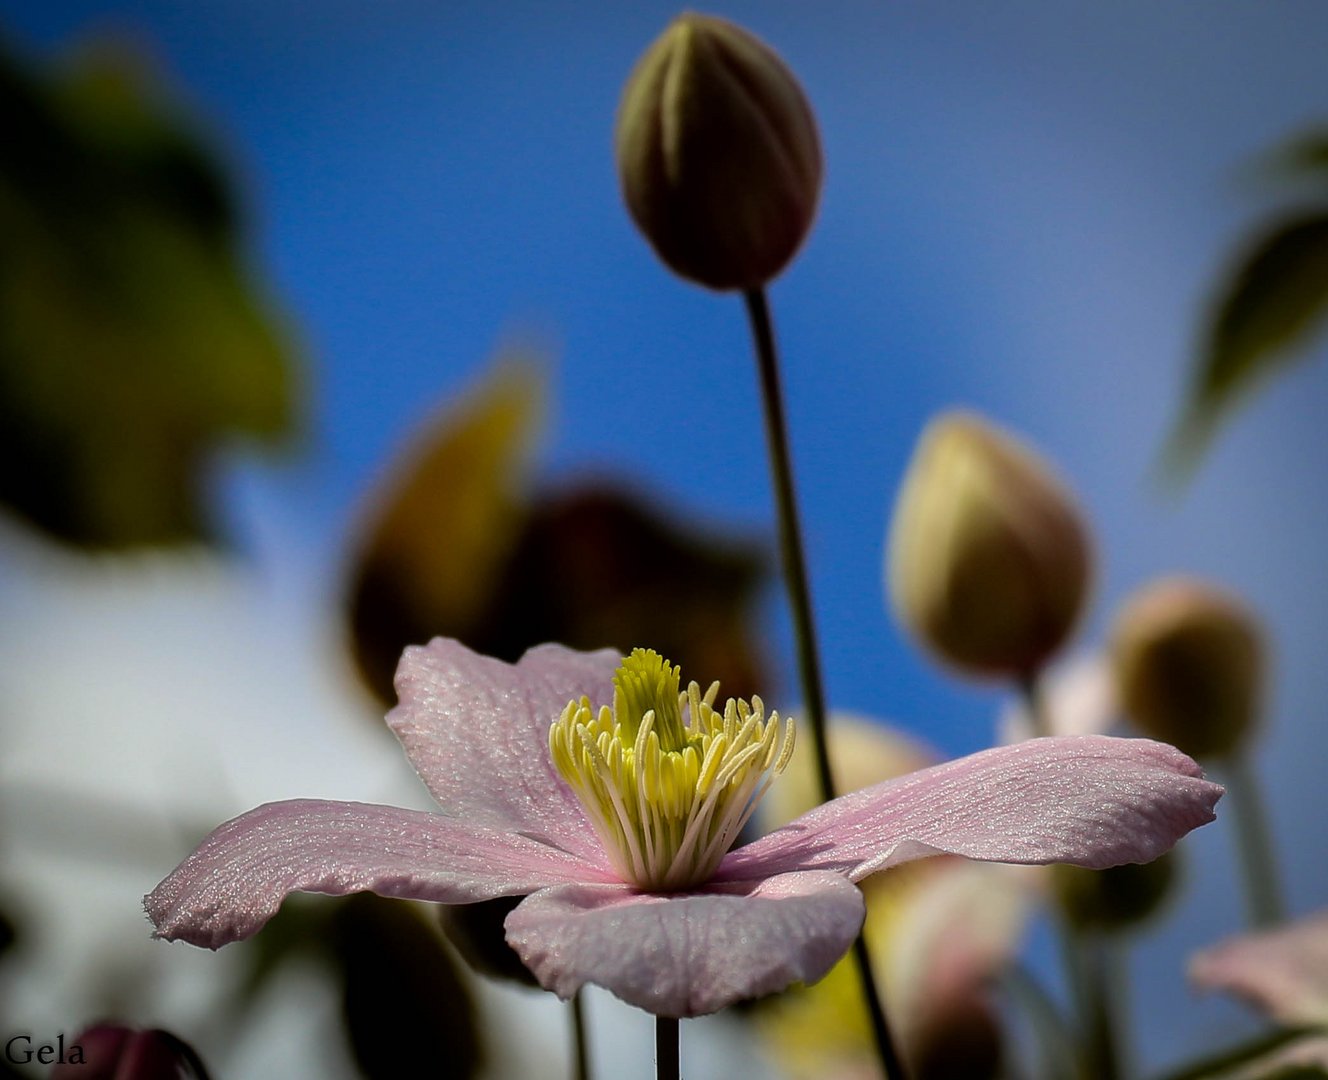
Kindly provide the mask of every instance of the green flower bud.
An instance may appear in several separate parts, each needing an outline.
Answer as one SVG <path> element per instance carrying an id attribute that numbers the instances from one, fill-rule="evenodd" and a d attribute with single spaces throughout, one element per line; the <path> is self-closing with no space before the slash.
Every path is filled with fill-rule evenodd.
<path id="1" fill-rule="evenodd" d="M 1237 597 L 1203 581 L 1177 577 L 1154 582 L 1128 600 L 1118 615 L 1113 633 L 1112 658 L 1124 713 L 1144 732 L 1199 758 L 1221 756 L 1234 752 L 1253 728 L 1258 717 L 1264 672 L 1264 648 L 1257 619 Z"/>
<path id="2" fill-rule="evenodd" d="M 1086 525 L 1069 491 L 1042 459 L 1016 438 L 970 413 L 953 412 L 934 419 L 922 434 L 898 496 L 891 525 L 886 562 L 886 587 L 898 620 L 939 660 L 975 677 L 1030 677 L 1065 642 L 1082 609 L 1091 579 L 1090 542 Z"/>
<path id="3" fill-rule="evenodd" d="M 1103 870 L 1094 870 L 1067 864 L 1057 864 L 1050 867 L 1053 889 L 1062 912 L 1070 924 L 1080 930 L 1117 931 L 1141 923 L 1155 913 L 1171 893 L 1177 874 L 1174 850 L 1146 864 L 1127 864 Z"/>
<path id="4" fill-rule="evenodd" d="M 680 276 L 717 290 L 756 288 L 774 278 L 792 258 L 810 229 L 818 201 L 822 171 L 820 144 L 813 114 L 795 77 L 770 48 L 742 28 L 712 16 L 686 13 L 676 19 L 638 61 L 625 87 L 617 119 L 616 152 L 623 193 L 630 213 L 661 259 Z"/>

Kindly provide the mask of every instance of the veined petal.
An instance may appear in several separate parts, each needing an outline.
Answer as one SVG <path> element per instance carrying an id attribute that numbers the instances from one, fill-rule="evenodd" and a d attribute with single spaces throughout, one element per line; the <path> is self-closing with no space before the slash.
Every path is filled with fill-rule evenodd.
<path id="1" fill-rule="evenodd" d="M 1202 989 L 1227 991 L 1245 999 L 1278 1022 L 1290 1026 L 1310 1025 L 1328 1028 L 1328 911 L 1323 911 L 1303 919 L 1268 930 L 1233 937 L 1196 954 L 1189 963 L 1189 978 Z"/>
<path id="2" fill-rule="evenodd" d="M 1149 740 L 1081 736 L 1038 739 L 985 751 L 837 798 L 748 846 L 731 852 L 720 865 L 716 880 L 745 880 L 798 869 L 835 870 L 857 881 L 887 867 L 934 854 L 951 853 L 979 860 L 1018 863 L 1067 862 L 1095 868 L 1152 860 L 1190 831 L 1214 819 L 1213 808 L 1224 789 L 1203 779 L 1199 766 L 1175 748 Z"/>
<path id="3" fill-rule="evenodd" d="M 536 839 L 501 832 L 454 817 L 370 804 L 314 800 L 295 800 L 266 804 L 220 826 L 143 901 L 158 937 L 214 948 L 253 935 L 275 914 L 282 900 L 293 890 L 338 895 L 367 890 L 386 896 L 461 904 L 500 896 L 526 894 L 556 883 L 615 880 L 604 870 Z"/>
<path id="4" fill-rule="evenodd" d="M 544 987 L 567 999 L 586 983 L 601 985 L 626 1002 L 656 1015 L 686 1017 L 714 1012 L 740 1000 L 778 991 L 797 981 L 813 982 L 822 977 L 851 944 L 864 918 L 864 904 L 860 891 L 839 874 L 811 872 L 780 875 L 763 881 L 712 884 L 688 895 L 641 893 L 628 886 L 562 886 L 526 898 L 506 919 L 507 939 Z"/>
<path id="5" fill-rule="evenodd" d="M 611 649 L 585 654 L 556 645 L 542 645 L 528 651 L 515 665 L 477 654 L 454 640 L 437 638 L 426 645 L 406 648 L 394 679 L 399 702 L 386 719 L 430 793 L 443 809 L 495 828 L 538 834 L 600 865 L 606 865 L 599 840 L 587 822 L 583 808 L 553 767 L 548 748 L 549 728 L 570 701 L 586 695 L 594 702 L 612 701 L 612 675 L 620 659 Z"/>

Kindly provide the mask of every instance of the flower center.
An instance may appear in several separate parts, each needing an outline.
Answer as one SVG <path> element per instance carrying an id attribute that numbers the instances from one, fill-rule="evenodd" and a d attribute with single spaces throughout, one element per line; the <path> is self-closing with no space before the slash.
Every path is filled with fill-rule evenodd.
<path id="1" fill-rule="evenodd" d="M 729 699 L 720 712 L 713 707 L 720 687 L 715 681 L 703 696 L 696 681 L 680 692 L 680 671 L 652 650 L 635 649 L 615 671 L 613 705 L 595 708 L 586 697 L 570 702 L 549 731 L 553 763 L 581 801 L 614 866 L 626 882 L 654 891 L 685 889 L 709 879 L 773 780 L 785 768 L 794 747 L 792 719 L 781 720 L 774 711 L 767 718 L 759 696 L 748 701 Z"/>

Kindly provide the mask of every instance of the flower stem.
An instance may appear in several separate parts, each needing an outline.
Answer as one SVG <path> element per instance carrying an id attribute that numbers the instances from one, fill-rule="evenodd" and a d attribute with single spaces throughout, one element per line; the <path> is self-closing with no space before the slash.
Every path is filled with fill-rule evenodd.
<path id="1" fill-rule="evenodd" d="M 1043 698 L 1040 687 L 1040 680 L 1037 672 L 1032 672 L 1019 678 L 1018 687 L 1023 698 L 1030 728 L 1034 737 L 1043 737 L 1051 735 L 1049 720 L 1045 713 Z"/>
<path id="2" fill-rule="evenodd" d="M 1041 1067 L 1034 1075 L 1072 1077 L 1077 1073 L 1077 1050 L 1075 1039 L 1061 1010 L 1037 979 L 1020 963 L 1012 962 L 1001 975 L 1001 982 L 1022 1007 L 1029 1020 L 1041 1050 Z"/>
<path id="3" fill-rule="evenodd" d="M 1237 752 L 1221 763 L 1219 771 L 1228 789 L 1238 854 L 1241 865 L 1248 921 L 1254 927 L 1267 927 L 1285 921 L 1285 907 L 1282 899 L 1262 793 L 1247 756 Z"/>
<path id="4" fill-rule="evenodd" d="M 656 1016 L 656 1048 L 655 1052 L 656 1070 L 656 1080 L 680 1080 L 680 1041 L 679 1022 L 677 1018 Z"/>
<path id="5" fill-rule="evenodd" d="M 579 990 L 572 997 L 571 1008 L 574 1062 L 574 1080 L 591 1080 L 583 995 Z"/>
<path id="6" fill-rule="evenodd" d="M 1116 1080 L 1120 1075 L 1120 1062 L 1115 1004 L 1119 988 L 1114 985 L 1115 958 L 1112 954 L 1115 946 L 1103 934 L 1077 927 L 1064 916 L 1059 922 L 1062 950 L 1068 983 L 1078 1020 L 1083 1061 L 1082 1075 L 1089 1080 Z M 1034 735 L 1043 736 L 1052 734 L 1051 720 L 1046 713 L 1040 673 L 1033 672 L 1017 681 Z"/>
<path id="7" fill-rule="evenodd" d="M 805 557 L 795 497 L 789 443 L 772 321 L 764 289 L 757 287 L 743 293 L 754 342 L 762 393 L 769 455 L 777 507 L 782 565 L 792 614 L 799 672 L 814 756 L 820 801 L 833 799 L 835 792 L 828 758 L 824 698 Z M 860 933 L 854 944 L 853 952 L 880 1062 L 887 1080 L 905 1080 L 906 1074 L 892 1038 L 872 971 L 864 937 Z"/>

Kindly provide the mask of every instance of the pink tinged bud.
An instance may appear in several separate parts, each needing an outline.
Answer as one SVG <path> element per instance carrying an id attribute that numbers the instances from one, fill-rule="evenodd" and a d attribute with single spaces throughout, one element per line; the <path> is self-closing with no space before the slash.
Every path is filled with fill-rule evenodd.
<path id="1" fill-rule="evenodd" d="M 813 113 L 795 77 L 774 51 L 744 29 L 715 17 L 686 12 L 675 20 L 638 61 L 624 89 L 617 120 L 616 150 L 623 195 L 633 218 L 661 259 L 680 276 L 717 290 L 742 290 L 761 286 L 779 274 L 803 242 L 815 216 L 823 172 L 820 144 Z"/>
<path id="2" fill-rule="evenodd" d="M 88 1028 L 70 1040 L 61 1039 L 57 1055 L 42 1060 L 55 1062 L 49 1080 L 207 1080 L 207 1073 L 196 1052 L 176 1036 L 160 1029 L 140 1030 L 114 1024 L 99 1024 Z"/>
<path id="3" fill-rule="evenodd" d="M 1037 671 L 1065 643 L 1083 608 L 1091 580 L 1092 559 L 1088 529 L 1071 493 L 1045 461 L 1019 439 L 969 412 L 951 412 L 932 421 L 922 434 L 897 499 L 890 529 L 886 567 L 886 587 L 898 620 L 938 659 L 963 673 L 983 677 L 1025 677 Z"/>
<path id="4" fill-rule="evenodd" d="M 1237 597 L 1207 582 L 1178 577 L 1153 582 L 1128 600 L 1117 617 L 1112 640 L 1112 655 L 1123 708 L 1140 730 L 1154 738 L 1169 742 L 1194 757 L 1218 757 L 1237 751 L 1258 719 L 1265 664 L 1262 635 L 1256 618 Z"/>

